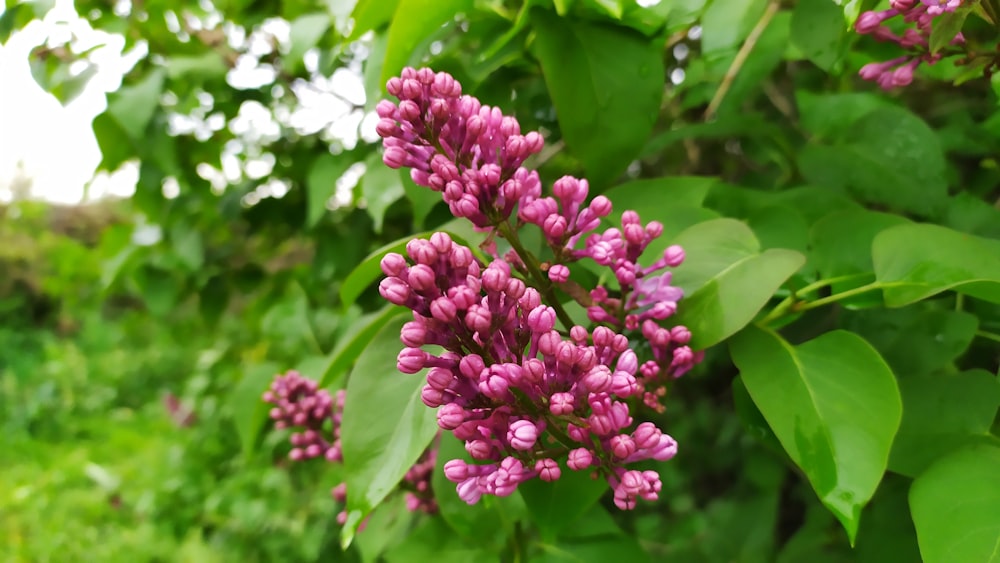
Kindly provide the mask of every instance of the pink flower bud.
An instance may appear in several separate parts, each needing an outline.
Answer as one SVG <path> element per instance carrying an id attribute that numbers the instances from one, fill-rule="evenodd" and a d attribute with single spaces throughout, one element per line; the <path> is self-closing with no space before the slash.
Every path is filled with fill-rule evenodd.
<path id="1" fill-rule="evenodd" d="M 655 460 L 660 461 L 666 461 L 674 457 L 677 452 L 677 443 L 673 438 L 666 434 L 661 434 L 657 444 L 651 448 L 648 448 L 650 457 Z"/>
<path id="2" fill-rule="evenodd" d="M 514 449 L 522 451 L 530 450 L 534 445 L 538 437 L 538 430 L 533 422 L 526 420 L 519 420 L 510 424 L 507 434 L 507 440 Z"/>
<path id="3" fill-rule="evenodd" d="M 593 461 L 593 455 L 590 450 L 583 448 L 577 448 L 569 452 L 567 462 L 567 466 L 574 471 L 581 471 L 590 467 Z"/>
<path id="4" fill-rule="evenodd" d="M 422 350 L 415 348 L 405 348 L 398 354 L 397 361 L 397 366 L 400 371 L 407 374 L 414 374 L 423 369 L 427 360 L 427 354 Z"/>
<path id="5" fill-rule="evenodd" d="M 558 480 L 561 474 L 561 471 L 557 462 L 553 459 L 548 458 L 538 459 L 535 465 L 535 471 L 538 472 L 539 478 L 548 482 Z"/>
<path id="6" fill-rule="evenodd" d="M 493 448 L 489 442 L 484 440 L 473 440 L 465 443 L 465 449 L 473 459 L 480 460 L 484 460 L 488 459 L 492 456 Z"/>
<path id="7" fill-rule="evenodd" d="M 553 393 L 550 399 L 549 410 L 554 415 L 559 416 L 571 414 L 575 407 L 575 400 L 572 394 L 564 392 Z"/>
<path id="8" fill-rule="evenodd" d="M 551 281 L 558 283 L 564 283 L 569 280 L 570 270 L 567 266 L 561 264 L 557 264 L 550 267 L 548 271 L 548 276 Z"/>
<path id="9" fill-rule="evenodd" d="M 445 430 L 454 430 L 465 421 L 466 415 L 465 410 L 457 404 L 452 403 L 441 406 L 437 413 L 438 426 Z"/>
<path id="10" fill-rule="evenodd" d="M 609 443 L 612 452 L 615 457 L 619 459 L 625 459 L 632 455 L 636 450 L 636 444 L 632 437 L 626 434 L 620 434 L 612 437 Z"/>
<path id="11" fill-rule="evenodd" d="M 467 463 L 460 459 L 453 459 L 445 463 L 443 467 L 444 474 L 448 480 L 457 483 L 465 480 L 469 478 L 469 467 Z"/>

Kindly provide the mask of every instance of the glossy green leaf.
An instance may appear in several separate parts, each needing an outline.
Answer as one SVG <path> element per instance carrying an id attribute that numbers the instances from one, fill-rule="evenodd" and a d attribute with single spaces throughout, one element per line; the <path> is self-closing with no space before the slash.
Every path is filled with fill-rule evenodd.
<path id="1" fill-rule="evenodd" d="M 656 213 L 674 206 L 684 206 L 697 207 L 701 206 L 711 186 L 718 182 L 718 178 L 697 176 L 663 176 L 665 177 L 634 180 L 618 185 L 602 193 L 613 202 L 613 217 L 619 218 L 625 210 L 640 210 L 643 221 L 657 220 Z"/>
<path id="2" fill-rule="evenodd" d="M 900 424 L 902 407 L 895 377 L 876 351 L 860 337 L 845 331 L 830 332 L 798 346 L 793 346 L 775 333 L 752 326 L 731 340 L 731 353 L 748 391 L 790 457 L 804 472 L 821 500 L 842 523 L 853 544 L 862 509 L 874 493 L 886 468 L 893 438 Z"/>
<path id="3" fill-rule="evenodd" d="M 1000 303 L 1000 241 L 965 234 L 943 227 L 927 224 L 914 224 L 894 227 L 881 232 L 873 241 L 873 258 L 877 281 L 885 285 L 884 294 L 886 304 L 893 307 L 901 306 L 927 298 L 947 290 L 952 290 L 995 303 Z"/>
<path id="4" fill-rule="evenodd" d="M 363 316 L 351 324 L 346 334 L 342 335 L 323 368 L 317 375 L 320 382 L 320 387 L 330 386 L 349 370 L 360 354 L 369 344 L 371 340 L 382 328 L 395 319 L 410 316 L 410 312 L 404 309 L 390 304 L 380 310 Z"/>
<path id="5" fill-rule="evenodd" d="M 785 281 L 795 273 L 805 262 L 805 257 L 800 252 L 784 249 L 769 249 L 762 253 L 748 256 L 729 266 L 692 294 L 686 297 L 680 302 L 678 314 L 672 318 L 674 322 L 687 326 L 693 334 L 690 344 L 695 350 L 702 350 L 722 341 L 749 324 Z"/>
<path id="6" fill-rule="evenodd" d="M 234 425 L 238 434 L 244 459 L 249 459 L 255 451 L 258 441 L 267 421 L 271 405 L 262 400 L 262 396 L 279 370 L 277 364 L 268 362 L 249 367 L 231 393 L 229 400 Z"/>
<path id="7" fill-rule="evenodd" d="M 426 382 L 424 374 L 404 375 L 396 369 L 396 351 L 400 350 L 399 332 L 405 320 L 397 319 L 383 327 L 371 340 L 357 360 L 346 389 L 346 400 L 341 427 L 345 475 L 348 490 L 347 507 L 348 516 L 341 533 L 341 542 L 345 547 L 350 544 L 361 522 L 395 487 L 429 444 L 438 430 L 435 411 L 425 406 L 420 398 L 420 390 Z"/>
<path id="8" fill-rule="evenodd" d="M 606 481 L 600 478 L 592 479 L 589 471 L 579 472 L 562 467 L 561 477 L 553 482 L 545 482 L 539 479 L 533 479 L 520 484 L 518 489 L 527 507 L 529 515 L 544 539 L 552 540 L 562 531 L 570 527 L 599 500 L 602 495 L 610 490 Z"/>
<path id="9" fill-rule="evenodd" d="M 389 206 L 404 196 L 404 187 L 398 170 L 391 169 L 383 164 L 380 153 L 372 153 L 366 162 L 367 170 L 361 181 L 361 191 L 366 203 L 366 208 L 374 223 L 375 232 L 381 232 L 385 213 Z"/>
<path id="10" fill-rule="evenodd" d="M 348 158 L 338 157 L 325 152 L 313 161 L 306 176 L 307 202 L 306 224 L 308 228 L 313 228 L 327 211 L 327 203 L 335 192 L 337 181 L 352 163 Z"/>
<path id="11" fill-rule="evenodd" d="M 791 41 L 808 59 L 819 67 L 827 71 L 832 70 L 840 57 L 842 42 L 847 32 L 840 9 L 829 0 L 803 0 L 795 4 L 791 22 Z"/>
<path id="12" fill-rule="evenodd" d="M 385 60 L 381 75 L 382 88 L 388 79 L 399 74 L 414 54 L 421 42 L 435 32 L 443 25 L 452 20 L 459 14 L 469 11 L 473 5 L 473 0 L 399 0 L 388 31 L 387 48 Z"/>
<path id="13" fill-rule="evenodd" d="M 915 478 L 936 460 L 961 447 L 976 441 L 987 440 L 1000 404 L 1000 383 L 995 376 L 984 370 L 976 370 L 953 375 L 936 375 L 901 378 L 899 383 L 903 404 L 903 420 L 892 448 L 889 469 Z"/>
<path id="14" fill-rule="evenodd" d="M 377 30 L 390 22 L 401 0 L 358 0 L 351 17 L 354 23 L 351 33 L 346 39 L 350 41 L 356 40 L 370 30 Z M 384 87 L 385 80 L 381 80 L 380 87 Z M 371 95 L 374 90 L 365 90 Z"/>
<path id="15" fill-rule="evenodd" d="M 925 563 L 952 563 L 960 561 L 994 563 L 1000 562 L 1000 447 L 979 445 L 957 451 L 937 462 L 913 482 L 909 497 L 912 516 L 916 529 L 922 558 Z"/>
<path id="16" fill-rule="evenodd" d="M 536 31 L 534 48 L 541 65 L 546 85 L 556 110 L 562 136 L 573 155 L 580 160 L 592 185 L 599 190 L 614 181 L 638 154 L 653 128 L 663 95 L 664 73 L 660 45 L 637 33 L 617 26 L 601 25 L 559 18 L 547 11 L 533 10 L 532 21 Z"/>
<path id="17" fill-rule="evenodd" d="M 673 284 L 683 289 L 688 296 L 706 284 L 714 277 L 739 261 L 757 254 L 760 247 L 753 233 L 745 223 L 732 219 L 720 218 L 693 225 L 677 236 L 671 243 L 681 245 L 684 249 L 686 258 L 682 265 L 674 269 Z"/>

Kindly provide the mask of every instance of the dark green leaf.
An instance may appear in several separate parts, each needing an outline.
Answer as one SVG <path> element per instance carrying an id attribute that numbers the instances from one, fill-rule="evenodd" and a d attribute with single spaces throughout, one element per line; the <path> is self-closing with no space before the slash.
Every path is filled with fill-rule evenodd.
<path id="1" fill-rule="evenodd" d="M 893 471 L 912 477 L 918 476 L 936 460 L 963 446 L 975 441 L 987 439 L 1000 404 L 1000 384 L 995 376 L 982 369 L 954 375 L 936 375 L 901 378 L 899 382 L 903 403 L 903 419 L 892 449 L 889 467 Z"/>
<path id="2" fill-rule="evenodd" d="M 702 16 L 701 23 L 703 31 L 701 45 L 704 53 L 716 53 L 720 51 L 736 50 L 757 23 L 765 9 L 768 0 L 733 0 L 722 2 L 711 2 Z"/>
<path id="3" fill-rule="evenodd" d="M 556 110 L 563 138 L 571 151 L 582 163 L 592 185 L 599 190 L 614 181 L 637 155 L 645 143 L 656 120 L 663 95 L 664 73 L 660 45 L 632 31 L 615 26 L 607 26 L 561 19 L 546 11 L 536 10 L 531 13 L 536 33 L 535 46 L 547 87 Z"/>
<path id="4" fill-rule="evenodd" d="M 597 502 L 604 493 L 610 490 L 607 482 L 602 479 L 592 479 L 589 471 L 577 472 L 563 467 L 560 478 L 553 482 L 545 482 L 539 479 L 532 479 L 521 484 L 518 489 L 524 501 L 532 520 L 539 530 L 543 538 L 550 541 L 573 524 Z"/>
<path id="5" fill-rule="evenodd" d="M 862 509 L 874 493 L 886 467 L 893 438 L 901 420 L 901 400 L 894 376 L 877 352 L 860 337 L 845 331 L 834 331 L 794 347 L 775 333 L 751 326 L 731 340 L 731 353 L 748 391 L 789 455 L 805 473 L 821 500 L 842 523 L 853 543 Z"/>

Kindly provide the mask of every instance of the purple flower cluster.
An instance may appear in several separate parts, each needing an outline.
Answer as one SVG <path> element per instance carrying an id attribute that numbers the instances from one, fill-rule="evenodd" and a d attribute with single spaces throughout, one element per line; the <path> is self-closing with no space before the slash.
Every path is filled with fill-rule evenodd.
<path id="1" fill-rule="evenodd" d="M 908 85 L 912 82 L 915 70 L 921 63 L 934 64 L 942 58 L 942 54 L 932 54 L 929 50 L 929 42 L 935 17 L 947 12 L 952 12 L 962 4 L 962 0 L 890 0 L 890 9 L 878 11 L 868 11 L 861 14 L 855 24 L 857 33 L 870 35 L 878 41 L 894 42 L 911 53 L 885 62 L 866 64 L 858 73 L 863 79 L 877 82 L 885 90 Z M 904 22 L 914 26 L 905 28 L 901 36 L 888 28 L 887 23 L 900 16 Z M 952 45 L 964 42 L 963 34 L 959 33 L 951 41 Z"/>
<path id="2" fill-rule="evenodd" d="M 343 462 L 340 435 L 342 414 L 345 402 L 345 393 L 342 389 L 331 395 L 328 391 L 319 388 L 316 382 L 293 370 L 275 377 L 269 390 L 263 393 L 262 400 L 274 405 L 269 414 L 276 429 L 297 429 L 289 436 L 292 447 L 288 457 L 293 461 L 323 458 L 330 462 Z M 429 448 L 405 476 L 402 487 L 407 490 L 407 506 L 412 511 L 419 510 L 428 513 L 435 513 L 437 508 L 430 485 L 431 472 L 435 464 L 436 448 Z M 346 503 L 347 483 L 341 483 L 331 490 L 332 497 L 338 502 Z M 343 524 L 347 516 L 346 511 L 341 511 L 337 517 L 338 523 Z"/>
<path id="3" fill-rule="evenodd" d="M 627 465 L 644 460 L 668 461 L 676 453 L 676 442 L 650 421 L 636 425 L 629 409 L 643 404 L 662 411 L 663 381 L 682 375 L 703 357 L 686 346 L 692 336 L 685 327 L 664 328 L 658 323 L 674 314 L 683 291 L 671 285 L 671 273 L 663 269 L 678 266 L 684 259 L 683 249 L 673 245 L 648 266 L 640 266 L 639 257 L 664 230 L 657 221 L 643 225 L 635 211 L 624 212 L 619 227 L 595 232 L 612 210 L 611 202 L 601 195 L 588 202 L 588 181 L 565 176 L 554 183 L 551 196 L 543 196 L 538 174 L 523 167 L 524 159 L 542 149 L 542 136 L 534 132 L 522 135 L 517 120 L 460 93 L 462 88 L 449 74 L 408 68 L 387 83 L 387 91 L 401 100 L 398 105 L 384 99 L 378 106 L 378 132 L 384 139 L 384 162 L 392 168 L 409 167 L 415 183 L 441 192 L 454 215 L 469 219 L 477 228 L 508 239 L 513 249 L 500 259 L 492 243 L 488 248 L 495 260 L 479 263 L 471 249 L 454 242 L 445 232 L 409 242 L 405 256 L 390 252 L 382 261 L 381 295 L 390 302 L 413 310 L 413 320 L 402 328 L 398 369 L 409 375 L 428 369 L 421 397 L 426 406 L 437 408 L 438 425 L 461 439 L 474 463 L 450 459 L 443 468 L 464 501 L 475 504 L 483 494 L 507 496 L 528 479 L 556 480 L 561 476 L 560 458 L 570 470 L 602 473 L 613 489 L 616 506 L 631 510 L 639 498 L 655 500 L 662 486 L 657 472 L 631 469 Z M 569 264 L 586 258 L 612 270 L 618 288 L 598 287 L 584 292 L 570 280 Z M 527 224 L 539 226 L 554 258 L 543 265 L 519 246 L 516 230 Z M 554 295 L 553 286 L 561 288 L 585 305 L 592 328 L 571 324 Z M 648 346 L 650 359 L 641 363 L 626 333 L 638 333 Z M 444 349 L 438 356 L 422 349 L 429 344 Z"/>

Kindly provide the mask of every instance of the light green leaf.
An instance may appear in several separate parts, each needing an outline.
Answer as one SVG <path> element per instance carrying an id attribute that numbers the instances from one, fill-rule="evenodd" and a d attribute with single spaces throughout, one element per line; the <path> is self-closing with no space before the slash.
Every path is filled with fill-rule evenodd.
<path id="1" fill-rule="evenodd" d="M 366 209 L 374 224 L 375 233 L 381 233 L 385 213 L 389 206 L 405 195 L 403 184 L 399 171 L 390 168 L 383 164 L 380 154 L 376 152 L 371 154 L 366 163 L 367 170 L 361 181 L 361 191 L 366 202 Z"/>
<path id="2" fill-rule="evenodd" d="M 181 222 L 174 225 L 170 231 L 170 240 L 175 254 L 191 273 L 199 271 L 204 263 L 204 251 L 201 233 L 192 225 Z"/>
<path id="3" fill-rule="evenodd" d="M 159 105 L 160 97 L 163 91 L 165 70 L 159 68 L 149 72 L 142 80 L 134 84 L 123 87 L 109 96 L 107 113 L 113 117 L 134 142 L 139 142 L 144 139 L 146 129 Z"/>
<path id="4" fill-rule="evenodd" d="M 352 31 L 346 39 L 350 41 L 356 40 L 370 30 L 378 30 L 392 20 L 400 0 L 359 0 L 352 13 L 354 24 Z M 371 95 L 375 90 L 365 90 Z M 380 86 L 384 87 L 385 79 Z"/>
<path id="5" fill-rule="evenodd" d="M 937 462 L 913 482 L 909 498 L 912 517 L 915 524 L 922 557 L 925 563 L 983 562 L 996 563 L 1000 560 L 1000 447 L 977 445 L 956 452 Z"/>
<path id="6" fill-rule="evenodd" d="M 303 56 L 319 42 L 330 27 L 332 23 L 330 15 L 324 12 L 303 15 L 291 22 L 289 36 L 291 40 L 289 51 L 282 59 L 288 66 L 288 70 L 294 74 L 303 68 Z"/>
<path id="7" fill-rule="evenodd" d="M 652 130 L 658 114 L 663 94 L 664 74 L 661 45 L 633 31 L 616 26 L 600 25 L 559 18 L 544 10 L 534 10 L 532 14 L 532 21 L 537 33 L 534 45 L 550 95 L 556 110 L 562 136 L 573 155 L 580 160 L 592 185 L 599 190 L 614 181 L 638 154 Z"/>
<path id="8" fill-rule="evenodd" d="M 733 219 L 721 218 L 707 221 L 691 226 L 675 238 L 671 243 L 681 245 L 684 249 L 686 257 L 685 262 L 673 271 L 673 284 L 683 289 L 686 295 L 690 295 L 726 269 L 743 259 L 758 254 L 760 247 L 753 233 L 745 223 Z"/>
<path id="9" fill-rule="evenodd" d="M 311 165 L 306 177 L 307 201 L 307 216 L 306 225 L 308 229 L 315 226 L 327 211 L 327 203 L 334 193 L 337 181 L 352 163 L 349 159 L 343 156 L 335 156 L 328 153 L 324 153 L 316 158 Z"/>
<path id="10" fill-rule="evenodd" d="M 978 0 L 971 0 L 963 3 L 957 8 L 950 12 L 946 12 L 935 17 L 933 24 L 929 41 L 929 49 L 932 54 L 936 54 L 944 47 L 951 43 L 957 34 L 961 32 L 966 19 L 974 10 L 978 4 Z"/>
<path id="11" fill-rule="evenodd" d="M 765 9 L 768 0 L 728 0 L 711 2 L 702 16 L 701 24 L 703 32 L 701 42 L 702 52 L 706 54 L 716 53 L 723 51 L 736 50 L 757 23 Z"/>
<path id="12" fill-rule="evenodd" d="M 363 316 L 351 324 L 346 334 L 342 336 L 331 353 L 324 368 L 318 374 L 320 387 L 326 387 L 331 385 L 339 379 L 351 366 L 371 340 L 385 325 L 399 317 L 410 316 L 410 312 L 402 308 L 390 304 L 378 311 Z"/>
<path id="13" fill-rule="evenodd" d="M 341 427 L 344 464 L 348 494 L 347 501 L 347 520 L 341 531 L 341 543 L 346 548 L 351 542 L 361 522 L 396 486 L 429 444 L 438 430 L 434 409 L 427 408 L 420 399 L 420 390 L 426 382 L 424 374 L 405 375 L 396 370 L 396 351 L 400 350 L 399 335 L 404 319 L 399 319 L 388 324 L 377 333 L 359 357 L 347 385 L 346 400 Z"/>
<path id="14" fill-rule="evenodd" d="M 167 75 L 171 80 L 184 79 L 194 79 L 203 80 L 220 79 L 226 76 L 229 69 L 219 52 L 212 50 L 201 55 L 191 56 L 185 56 L 179 55 L 166 58 L 165 65 Z"/>
<path id="15" fill-rule="evenodd" d="M 1000 405 L 1000 384 L 995 376 L 984 370 L 976 370 L 954 375 L 935 375 L 900 378 L 899 383 L 904 408 L 902 423 L 893 445 L 889 466 L 890 470 L 912 477 L 918 476 L 936 460 L 959 448 L 976 441 L 989 440 L 990 430 Z"/>
<path id="16" fill-rule="evenodd" d="M 893 227 L 880 233 L 873 242 L 873 258 L 877 282 L 885 283 L 884 294 L 886 304 L 892 307 L 902 306 L 930 297 L 946 290 L 952 290 L 995 303 L 1000 303 L 1000 241 L 974 236 L 931 224 L 913 224 Z"/>
<path id="17" fill-rule="evenodd" d="M 254 453 L 259 437 L 266 424 L 271 405 L 262 400 L 262 396 L 279 370 L 276 364 L 268 362 L 249 367 L 231 393 L 229 402 L 234 424 L 238 434 L 244 459 L 249 459 Z"/>
<path id="18" fill-rule="evenodd" d="M 886 468 L 893 438 L 900 424 L 902 407 L 895 377 L 876 351 L 860 337 L 845 331 L 830 332 L 798 346 L 793 346 L 773 332 L 751 326 L 731 340 L 731 354 L 748 391 L 790 457 L 805 473 L 820 499 L 842 523 L 853 544 L 862 509 L 874 493 Z"/>
<path id="19" fill-rule="evenodd" d="M 678 313 L 672 320 L 689 328 L 692 332 L 691 347 L 697 350 L 705 349 L 727 338 L 749 324 L 785 281 L 805 263 L 805 258 L 800 252 L 784 249 L 769 249 L 762 253 L 745 257 L 728 267 L 695 292 L 681 301 Z"/>
<path id="20" fill-rule="evenodd" d="M 382 88 L 388 79 L 399 74 L 413 56 L 421 42 L 434 33 L 443 25 L 452 20 L 459 14 L 472 10 L 473 0 L 399 0 L 397 7 L 388 32 L 387 49 L 385 60 L 381 75 Z"/>

